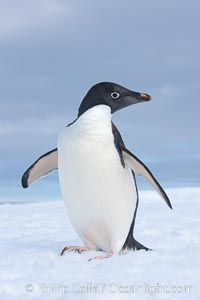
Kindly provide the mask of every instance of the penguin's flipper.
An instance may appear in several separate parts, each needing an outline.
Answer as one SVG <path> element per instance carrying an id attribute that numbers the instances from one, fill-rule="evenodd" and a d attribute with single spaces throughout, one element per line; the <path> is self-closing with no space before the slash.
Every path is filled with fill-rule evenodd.
<path id="1" fill-rule="evenodd" d="M 37 159 L 25 172 L 22 177 L 21 182 L 23 188 L 26 188 L 35 181 L 41 177 L 58 168 L 58 153 L 57 148 L 54 149 L 46 153 Z"/>
<path id="2" fill-rule="evenodd" d="M 153 175 L 150 170 L 146 167 L 144 163 L 137 158 L 137 157 L 124 147 L 121 145 L 122 154 L 124 159 L 127 164 L 133 171 L 142 176 L 150 183 L 161 196 L 165 201 L 168 206 L 172 209 L 172 207 L 169 199 L 167 195 L 163 189 Z"/>

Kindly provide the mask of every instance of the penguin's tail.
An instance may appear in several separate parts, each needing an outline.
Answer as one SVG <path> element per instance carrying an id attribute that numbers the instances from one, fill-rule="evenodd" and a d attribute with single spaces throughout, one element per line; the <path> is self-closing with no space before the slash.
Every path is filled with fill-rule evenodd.
<path id="1" fill-rule="evenodd" d="M 130 251 L 130 250 L 134 251 L 143 250 L 147 251 L 151 251 L 153 250 L 145 246 L 140 243 L 132 236 L 131 237 L 129 236 L 124 245 L 122 249 L 122 252 Z"/>
<path id="2" fill-rule="evenodd" d="M 140 250 L 151 251 L 153 250 L 143 245 L 133 238 L 133 250 L 135 251 Z"/>

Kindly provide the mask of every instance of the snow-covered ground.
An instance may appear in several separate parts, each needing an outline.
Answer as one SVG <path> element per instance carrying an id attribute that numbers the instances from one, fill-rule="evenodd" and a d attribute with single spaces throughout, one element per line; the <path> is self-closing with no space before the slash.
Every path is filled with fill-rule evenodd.
<path id="1" fill-rule="evenodd" d="M 136 221 L 135 236 L 138 241 L 155 250 L 147 252 L 143 251 L 134 252 L 104 260 L 88 262 L 88 258 L 98 255 L 95 251 L 81 254 L 67 253 L 63 256 L 58 255 L 65 245 L 79 245 L 81 242 L 69 221 L 62 201 L 19 204 L 0 204 L 0 291 L 0 299 L 61 299 L 65 298 L 86 299 L 191 299 L 200 299 L 200 189 L 196 188 L 167 189 L 174 210 L 169 209 L 161 198 L 153 191 L 140 191 L 140 204 Z"/>

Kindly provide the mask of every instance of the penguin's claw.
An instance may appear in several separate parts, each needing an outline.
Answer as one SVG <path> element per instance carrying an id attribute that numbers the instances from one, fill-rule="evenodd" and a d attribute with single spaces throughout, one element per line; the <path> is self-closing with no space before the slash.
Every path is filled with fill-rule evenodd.
<path id="1" fill-rule="evenodd" d="M 66 248 L 65 246 L 60 254 L 61 255 L 63 255 L 65 251 L 70 252 L 78 252 L 80 254 L 85 251 L 91 250 L 90 249 L 89 247 L 79 246 L 66 246 Z"/>
<path id="2" fill-rule="evenodd" d="M 111 252 L 109 253 L 107 254 L 109 255 L 101 256 L 96 256 L 89 259 L 88 262 L 89 262 L 95 259 L 104 259 L 112 257 L 114 254 L 115 253 Z"/>

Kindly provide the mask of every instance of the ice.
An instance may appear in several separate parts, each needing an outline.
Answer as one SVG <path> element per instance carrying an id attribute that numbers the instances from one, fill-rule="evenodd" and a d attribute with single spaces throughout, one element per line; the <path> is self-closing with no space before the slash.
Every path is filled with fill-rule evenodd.
<path id="1" fill-rule="evenodd" d="M 88 259 L 98 254 L 94 251 L 81 254 L 73 253 L 67 253 L 63 256 L 59 255 L 63 247 L 67 245 L 82 245 L 81 241 L 72 227 L 68 219 L 63 201 L 38 202 L 15 204 L 0 204 L 0 241 L 1 245 L 0 252 L 0 299 L 61 299 L 65 298 L 88 299 L 200 299 L 200 220 L 199 216 L 200 210 L 200 188 L 179 188 L 167 190 L 174 210 L 169 209 L 161 198 L 153 191 L 140 191 L 140 200 L 135 229 L 135 238 L 144 245 L 150 247 L 153 251 L 146 252 L 142 250 L 103 260 L 88 262 Z"/>

